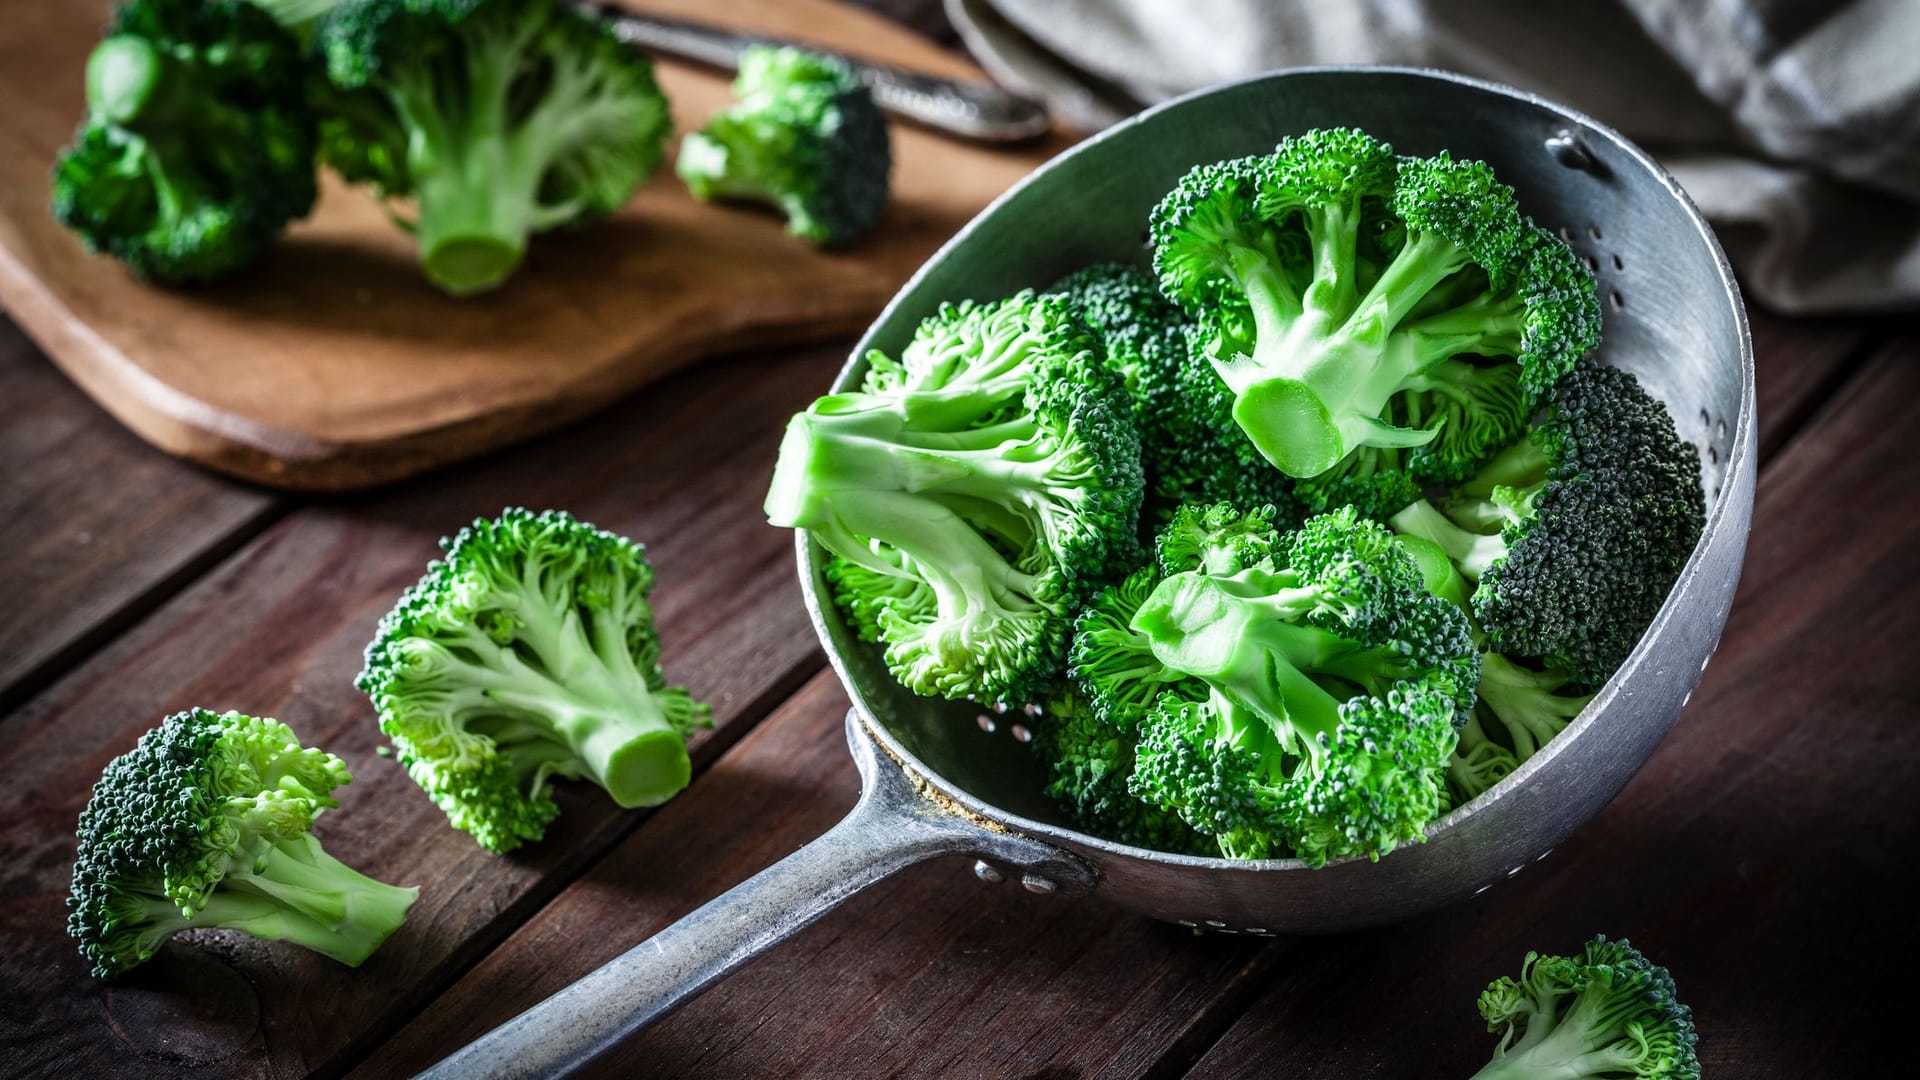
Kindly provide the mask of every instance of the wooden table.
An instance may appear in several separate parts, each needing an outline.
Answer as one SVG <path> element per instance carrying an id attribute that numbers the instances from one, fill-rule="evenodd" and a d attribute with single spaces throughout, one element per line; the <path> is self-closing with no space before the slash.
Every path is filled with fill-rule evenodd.
<path id="1" fill-rule="evenodd" d="M 2 319 L 0 326 L 0 647 L 0 1076 L 400 1076 L 427 1064 L 816 836 L 852 804 L 857 784 L 839 732 L 847 702 L 805 624 L 786 533 L 766 526 L 759 507 L 783 419 L 825 386 L 845 347 L 723 358 L 682 374 L 567 432 L 368 497 L 297 501 L 237 485 L 167 460 L 118 429 Z M 1920 388 L 1920 333 L 1890 321 L 1794 322 L 1756 312 L 1762 472 L 1746 575 L 1715 664 L 1658 754 L 1608 809 L 1544 862 L 1472 901 L 1386 929 L 1310 940 L 1199 936 L 1081 899 L 977 881 L 961 859 L 922 865 L 864 894 L 592 1068 L 591 1076 L 1468 1076 L 1490 1051 L 1473 1000 L 1530 948 L 1567 951 L 1596 931 L 1629 936 L 1672 967 L 1699 1020 L 1706 1071 L 1714 1077 L 1873 1077 L 1910 1030 L 1894 1005 L 1920 934 L 1912 915 L 1920 847 L 1920 455 L 1912 447 Z M 353 676 L 377 618 L 460 523 L 510 505 L 563 508 L 651 545 L 668 675 L 715 704 L 717 728 L 696 741 L 693 787 L 658 812 L 617 813 L 599 793 L 568 786 L 548 841 L 496 858 L 453 830 L 389 757 Z M 228 933 L 172 943 L 148 966 L 112 986 L 90 979 L 62 929 L 76 816 L 102 766 L 166 713 L 194 704 L 274 715 L 347 760 L 357 778 L 317 830 L 330 850 L 378 877 L 423 887 L 408 924 L 362 970 Z"/>

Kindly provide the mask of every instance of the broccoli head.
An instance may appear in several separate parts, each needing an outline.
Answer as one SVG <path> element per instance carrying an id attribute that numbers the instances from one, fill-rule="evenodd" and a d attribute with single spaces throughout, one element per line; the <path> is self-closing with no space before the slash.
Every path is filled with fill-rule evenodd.
<path id="1" fill-rule="evenodd" d="M 710 713 L 683 689 L 665 685 L 649 593 L 655 578 L 642 546 L 561 513 L 507 509 L 495 520 L 478 520 L 444 543 L 445 553 L 380 622 L 355 685 L 369 695 L 403 765 L 453 823 L 491 851 L 505 851 L 539 838 L 559 810 L 547 783 L 554 778 L 591 780 L 625 808 L 659 805 L 687 786 L 692 769 L 684 740 Z"/>
<path id="2" fill-rule="evenodd" d="M 530 234 L 613 212 L 661 165 L 672 119 L 648 58 L 619 41 L 609 28 L 554 0 L 348 0 L 325 16 L 315 31 L 315 46 L 325 61 L 328 82 L 320 152 L 349 181 L 372 183 L 383 197 L 411 198 L 421 261 L 429 280 L 456 296 L 499 286 L 521 262 Z"/>
<path id="3" fill-rule="evenodd" d="M 1392 450 L 1347 468 L 1328 492 L 1302 491 L 1309 507 L 1354 502 L 1370 513 L 1391 512 L 1391 502 L 1410 490 L 1391 475 L 1402 468 L 1418 481 L 1455 482 L 1523 431 L 1533 402 L 1598 341 L 1600 319 L 1591 279 L 1565 244 L 1521 217 L 1511 191 L 1482 163 L 1394 155 L 1390 147 L 1356 129 L 1318 130 L 1283 141 L 1273 154 L 1196 167 L 1157 207 L 1152 220 L 1155 263 L 1165 292 L 1202 320 L 1201 347 L 1234 395 L 1233 416 L 1255 445 L 1276 467 L 1297 478 L 1317 478 L 1362 449 Z"/>
<path id="4" fill-rule="evenodd" d="M 133 0 L 119 9 L 112 26 L 87 60 L 87 116 L 55 167 L 52 184 L 52 216 L 80 236 L 89 249 L 117 257 L 142 278 L 172 284 L 206 283 L 257 263 L 285 224 L 308 213 L 316 197 L 314 166 L 316 123 L 305 94 L 306 70 L 298 42 L 266 13 L 238 0 Z"/>
<path id="5" fill-rule="evenodd" d="M 1531 1080 L 1541 1077 L 1588 1080 L 1699 1080 L 1701 1072 L 1696 1050 L 1697 1037 L 1690 1008 L 1679 1002 L 1672 975 L 1623 940 L 1613 941 L 1597 935 L 1576 957 L 1544 956 L 1530 951 L 1524 960 L 1520 980 L 1500 977 L 1481 996 L 1477 1005 L 1490 1030 L 1503 1033 L 1492 1060 L 1475 1075 L 1474 1080 Z"/>
<path id="6" fill-rule="evenodd" d="M 1455 727 L 1471 703 L 1478 664 L 1465 615 L 1426 591 L 1412 560 L 1383 528 L 1348 509 L 1312 519 L 1287 538 L 1282 553 L 1224 576 L 1193 569 L 1167 576 L 1141 605 L 1132 622 L 1162 666 L 1208 687 L 1204 701 L 1163 693 L 1142 725 L 1130 791 L 1216 838 L 1227 857 L 1260 858 L 1293 854 L 1314 865 L 1354 854 L 1375 858 L 1418 838 L 1443 805 L 1445 768 L 1455 745 Z"/>
<path id="7" fill-rule="evenodd" d="M 752 46 L 742 54 L 734 87 L 737 103 L 712 117 L 702 130 L 682 139 L 676 171 L 695 197 L 769 203 L 787 216 L 789 232 L 823 248 L 841 247 L 872 229 L 888 200 L 891 153 L 889 129 L 871 93 L 852 66 L 840 58 L 791 47 Z"/>
<path id="8" fill-rule="evenodd" d="M 1045 707 L 1035 727 L 1034 750 L 1047 767 L 1049 775 L 1047 791 L 1083 829 L 1105 838 L 1138 847 L 1183 854 L 1211 853 L 1217 846 L 1185 824 L 1179 816 L 1141 801 L 1127 790 L 1134 763 L 1134 739 L 1099 719 L 1083 700 L 1070 692 L 1057 695 Z"/>
<path id="9" fill-rule="evenodd" d="M 1590 688 L 1601 686 L 1624 661 L 1664 601 L 1703 529 L 1705 508 L 1697 451 L 1680 438 L 1666 409 L 1624 371 L 1586 362 L 1570 373 L 1552 393 L 1545 418 L 1524 442 L 1508 449 L 1439 503 L 1417 502 L 1393 517 L 1394 529 L 1437 543 L 1476 585 L 1472 606 L 1492 650 L 1563 671 Z"/>
<path id="10" fill-rule="evenodd" d="M 1233 395 L 1204 358 L 1192 355 L 1190 340 L 1193 324 L 1181 308 L 1163 297 L 1152 274 L 1123 264 L 1101 264 L 1081 270 L 1056 283 L 1050 291 L 1074 306 L 1105 349 L 1109 364 L 1123 376 L 1132 397 L 1142 444 L 1142 462 L 1148 484 L 1142 524 L 1160 525 L 1182 505 L 1226 502 L 1239 506 L 1274 505 L 1285 525 L 1297 524 L 1301 516 L 1294 507 L 1291 479 L 1271 466 L 1233 420 Z"/>
<path id="11" fill-rule="evenodd" d="M 923 322 L 898 361 L 875 352 L 863 389 L 821 398 L 789 423 L 766 501 L 767 517 L 777 526 L 807 529 L 828 551 L 865 572 L 834 569 L 835 593 L 855 625 L 876 632 L 894 677 L 914 693 L 989 701 L 1036 702 L 1063 670 L 1067 633 L 1073 617 L 1093 591 L 1124 573 L 1138 552 L 1135 530 L 1142 489 L 1136 430 L 1121 379 L 1099 362 L 1094 344 L 1079 320 L 1061 302 L 1024 293 L 1000 302 L 951 304 Z"/>
<path id="12" fill-rule="evenodd" d="M 263 939 L 290 941 L 355 967 L 365 961 L 403 921 L 418 889 L 391 886 L 361 874 L 330 856 L 311 833 L 317 815 L 336 804 L 330 792 L 352 779 L 340 758 L 302 745 L 285 725 L 270 719 L 195 709 L 170 716 L 107 766 L 80 817 L 68 927 L 97 976 L 111 977 L 144 962 L 175 932 L 205 928 L 236 929 Z"/>

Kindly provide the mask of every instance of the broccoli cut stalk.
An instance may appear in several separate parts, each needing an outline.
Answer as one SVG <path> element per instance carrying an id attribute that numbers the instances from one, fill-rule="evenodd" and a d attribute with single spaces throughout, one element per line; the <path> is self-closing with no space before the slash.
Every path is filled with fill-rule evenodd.
<path id="1" fill-rule="evenodd" d="M 337 804 L 329 792 L 351 779 L 339 757 L 301 746 L 291 731 L 275 720 L 196 709 L 171 716 L 105 769 L 80 820 L 69 928 L 97 975 L 113 976 L 149 959 L 167 938 L 186 929 L 236 929 L 264 939 L 290 941 L 354 967 L 364 962 L 403 921 L 418 892 L 369 878 L 329 855 L 310 831 L 320 812 Z"/>
<path id="2" fill-rule="evenodd" d="M 416 233 L 423 270 L 442 289 L 459 296 L 497 287 L 520 265 L 530 234 L 614 211 L 661 163 L 671 120 L 647 58 L 618 41 L 607 28 L 552 0 L 348 0 L 319 23 L 316 44 L 325 58 L 332 99 L 323 135 L 322 154 L 349 180 L 373 182 L 387 197 L 412 197 L 416 213 L 408 225 Z"/>
<path id="3" fill-rule="evenodd" d="M 383 620 L 357 684 L 371 697 L 404 765 L 453 822 L 490 850 L 505 851 L 539 837 L 558 811 L 549 787 L 553 779 L 586 779 L 606 790 L 621 807 L 657 806 L 685 788 L 691 776 L 685 738 L 710 712 L 683 689 L 664 685 L 649 595 L 654 576 L 640 545 L 558 513 L 509 509 L 494 521 L 480 520 L 446 543 L 447 553 Z"/>
<path id="4" fill-rule="evenodd" d="M 857 623 L 876 626 L 894 677 L 915 693 L 992 701 L 1033 701 L 1061 673 L 1069 621 L 1091 592 L 1123 571 L 1133 553 L 1142 482 L 1131 412 L 1118 378 L 1100 364 L 1083 327 L 1061 303 L 1024 293 L 999 303 L 951 305 L 923 323 L 898 363 L 876 353 L 864 390 L 824 397 L 789 423 L 764 507 L 776 526 L 805 528 L 838 558 L 865 570 L 859 575 L 835 571 L 842 584 L 864 579 L 873 595 L 857 605 L 838 592 Z M 873 588 L 876 578 L 904 579 L 911 588 Z"/>

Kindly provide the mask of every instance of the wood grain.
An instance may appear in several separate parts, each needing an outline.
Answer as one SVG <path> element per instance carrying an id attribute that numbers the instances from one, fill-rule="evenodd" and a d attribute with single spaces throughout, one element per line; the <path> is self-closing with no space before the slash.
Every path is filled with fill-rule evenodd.
<path id="1" fill-rule="evenodd" d="M 1903 1056 L 1908 959 L 1920 942 L 1908 901 L 1920 882 L 1911 854 L 1920 840 L 1920 808 L 1910 796 L 1920 782 L 1920 686 L 1912 677 L 1920 630 L 1912 583 L 1920 573 L 1920 515 L 1911 494 L 1920 483 L 1920 460 L 1908 451 L 1910 406 L 1920 392 L 1920 339 L 1908 337 L 1880 353 L 1763 473 L 1746 571 L 1721 648 L 1692 704 L 1656 755 L 1610 807 L 1540 866 L 1473 902 L 1396 927 L 1303 944 L 1268 990 L 1202 1062 L 1194 1075 L 1467 1076 L 1492 1052 L 1473 1007 L 1478 991 L 1495 976 L 1516 971 L 1525 950 L 1570 951 L 1595 932 L 1629 937 L 1671 968 L 1698 1021 L 1705 1075 L 1751 1078 L 1878 1075 Z"/>
<path id="2" fill-rule="evenodd" d="M 640 821 L 594 791 L 563 784 L 563 815 L 548 841 L 502 858 L 486 854 L 450 826 L 393 761 L 375 756 L 379 736 L 366 701 L 350 684 L 376 620 L 435 553 L 434 538 L 505 504 L 556 507 L 650 543 L 667 676 L 716 706 L 718 729 L 694 747 L 699 768 L 822 664 L 793 577 L 790 534 L 765 526 L 759 507 L 785 416 L 831 376 L 841 357 L 830 350 L 777 359 L 738 358 L 685 374 L 573 431 L 368 500 L 337 502 L 295 512 L 0 727 L 0 954 L 0 1075 L 299 1076 L 356 1059 Z M 317 830 L 331 853 L 377 877 L 424 887 L 407 925 L 362 969 L 351 971 L 305 951 L 224 933 L 169 945 L 155 962 L 112 987 L 90 978 L 61 930 L 76 816 L 99 769 L 165 712 L 195 704 L 279 716 L 310 742 L 342 754 L 357 777 Z"/>
<path id="3" fill-rule="evenodd" d="M 196 576 L 278 513 L 278 501 L 263 493 L 231 485 L 156 454 L 131 437 L 67 382 L 0 312 L 0 461 L 6 465 L 0 484 L 0 593 L 8 602 L 7 618 L 0 620 L 0 717 L 60 669 L 76 661 L 112 633 Z"/>
<path id="4" fill-rule="evenodd" d="M 584 1075 L 748 1077 L 922 1075 L 1133 1075 L 1198 1021 L 1233 999 L 1233 989 L 1268 956 L 1243 939 L 1208 938 L 1069 898 L 1035 898 L 1011 881 L 992 886 L 973 877 L 966 860 L 941 860 L 915 868 L 869 890 L 590 1068 Z M 675 801 L 509 939 L 355 1072 L 369 1078 L 412 1074 L 823 832 L 851 807 L 859 785 L 840 733 L 848 699 L 828 671 L 757 728 L 686 795 Z"/>
<path id="5" fill-rule="evenodd" d="M 311 490 L 359 489 L 552 429 L 699 357 L 729 349 L 838 336 L 860 328 L 940 242 L 1060 145 L 998 151 L 895 126 L 894 202 L 874 235 L 846 253 L 821 253 L 785 235 L 781 223 L 765 213 L 695 203 L 667 169 L 610 221 L 535 240 L 523 269 L 503 290 L 465 302 L 442 296 L 420 277 L 408 239 L 370 197 L 327 178 L 319 205 L 255 272 L 208 289 L 171 291 L 143 286 L 109 260 L 91 257 L 47 215 L 48 168 L 81 113 L 79 72 L 105 18 L 105 3 L 25 0 L 0 28 L 0 300 L 73 379 L 137 434 L 169 452 L 275 487 Z M 694 0 L 649 0 L 644 7 L 815 43 L 938 74 L 978 78 L 973 66 L 879 16 L 822 0 L 754 0 L 717 6 Z M 724 76 L 664 62 L 659 76 L 673 103 L 678 131 L 693 130 L 728 99 Z"/>

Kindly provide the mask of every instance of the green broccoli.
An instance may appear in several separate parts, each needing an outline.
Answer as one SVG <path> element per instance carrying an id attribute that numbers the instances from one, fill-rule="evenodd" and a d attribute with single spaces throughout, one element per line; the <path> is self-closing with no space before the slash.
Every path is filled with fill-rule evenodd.
<path id="1" fill-rule="evenodd" d="M 1161 693 L 1143 724 L 1129 790 L 1151 804 L 1176 812 L 1234 859 L 1295 855 L 1313 865 L 1349 855 L 1377 858 L 1403 843 L 1419 840 L 1443 804 L 1445 767 L 1455 744 L 1455 725 L 1471 703 L 1478 661 L 1461 611 L 1425 591 L 1412 560 L 1384 529 L 1347 509 L 1311 519 L 1285 541 L 1284 553 L 1223 576 L 1192 569 L 1167 576 L 1140 606 L 1131 624 L 1164 667 L 1208 685 L 1205 701 Z"/>
<path id="2" fill-rule="evenodd" d="M 1036 721 L 1033 749 L 1049 770 L 1048 792 L 1083 829 L 1106 839 L 1153 850 L 1186 854 L 1206 854 L 1218 848 L 1175 815 L 1132 796 L 1127 785 L 1133 770 L 1134 739 L 1099 719 L 1080 697 L 1068 691 L 1049 701 Z"/>
<path id="3" fill-rule="evenodd" d="M 1275 505 L 1283 525 L 1297 524 L 1301 517 L 1294 504 L 1291 479 L 1271 466 L 1233 420 L 1233 394 L 1209 365 L 1190 356 L 1191 319 L 1161 294 L 1155 277 L 1137 267 L 1108 263 L 1086 268 L 1059 281 L 1049 291 L 1073 305 L 1105 348 L 1109 364 L 1122 374 L 1132 396 L 1142 443 L 1142 462 L 1148 484 L 1142 524 L 1162 524 L 1182 505 L 1226 502 L 1239 506 Z"/>
<path id="4" fill-rule="evenodd" d="M 553 510 L 536 515 L 514 507 L 493 520 L 478 520 L 444 543 L 445 553 L 382 619 L 355 685 L 370 696 L 400 761 L 453 823 L 491 851 L 504 852 L 541 837 L 558 810 L 547 781 L 556 778 L 592 780 L 625 808 L 660 805 L 688 785 L 691 769 L 685 739 L 710 713 L 682 688 L 665 686 L 649 594 L 655 578 L 642 546 Z"/>
<path id="5" fill-rule="evenodd" d="M 281 25 L 302 36 L 333 10 L 349 0 L 246 0 L 271 15 Z"/>
<path id="6" fill-rule="evenodd" d="M 1437 506 L 1423 499 L 1394 516 L 1393 527 L 1437 543 L 1476 585 L 1472 607 L 1493 651 L 1536 660 L 1592 688 L 1602 685 L 1627 657 L 1664 601 L 1702 532 L 1705 508 L 1696 449 L 1681 439 L 1667 410 L 1626 372 L 1588 362 L 1566 376 L 1551 396 L 1546 417 L 1525 441 L 1504 452 Z"/>
<path id="7" fill-rule="evenodd" d="M 87 117 L 53 169 L 51 214 L 93 250 L 117 257 L 142 278 L 169 284 L 201 283 L 228 276 L 257 262 L 287 223 L 307 214 L 315 201 L 316 122 L 305 95 L 305 70 L 298 42 L 263 12 L 234 0 L 132 0 L 120 8 L 107 35 L 89 57 L 86 72 Z"/>
<path id="8" fill-rule="evenodd" d="M 1503 1033 L 1492 1060 L 1472 1080 L 1680 1080 L 1699 1080 L 1701 1072 L 1696 1050 L 1697 1038 L 1690 1008 L 1677 1000 L 1675 983 L 1666 968 L 1654 964 L 1625 940 L 1613 942 L 1599 935 L 1573 958 L 1527 953 L 1519 982 L 1505 976 L 1493 982 L 1479 998 L 1478 1007 L 1490 1030 Z"/>
<path id="9" fill-rule="evenodd" d="M 1579 690 L 1569 673 L 1556 669 L 1541 670 L 1486 649 L 1485 635 L 1476 624 L 1473 628 L 1474 641 L 1483 650 L 1473 717 L 1462 727 L 1448 777 L 1457 803 L 1470 801 L 1507 776 L 1577 717 L 1594 695 Z M 1439 545 L 1423 537 L 1401 534 L 1396 539 L 1412 555 L 1428 591 L 1472 616 L 1470 588 L 1463 574 Z"/>
<path id="10" fill-rule="evenodd" d="M 530 234 L 612 212 L 661 164 L 672 119 L 648 59 L 616 38 L 607 27 L 554 0 L 348 0 L 325 17 L 314 33 L 328 75 L 320 140 L 322 157 L 350 181 L 372 183 L 383 197 L 412 199 L 421 262 L 428 278 L 452 295 L 464 295 L 499 286 L 521 262 Z"/>
<path id="11" fill-rule="evenodd" d="M 276 720 L 196 709 L 171 715 L 107 765 L 80 817 L 68 928 L 96 975 L 109 978 L 147 961 L 170 936 L 187 929 L 236 929 L 267 940 L 288 940 L 354 967 L 362 963 L 401 925 L 418 892 L 371 879 L 329 856 L 311 832 L 318 814 L 338 804 L 329 793 L 352 779 L 341 759 L 301 745 L 293 732 Z"/>
<path id="12" fill-rule="evenodd" d="M 1292 477 L 1318 478 L 1360 450 L 1400 451 L 1352 464 L 1325 494 L 1310 485 L 1300 494 L 1310 507 L 1355 502 L 1367 513 L 1390 512 L 1392 499 L 1411 491 L 1394 474 L 1403 470 L 1419 481 L 1455 482 L 1523 431 L 1533 402 L 1598 341 L 1600 320 L 1592 279 L 1564 243 L 1522 218 L 1513 196 L 1484 163 L 1394 156 L 1390 147 L 1355 129 L 1333 129 L 1288 138 L 1272 154 L 1196 167 L 1158 206 L 1151 221 L 1156 267 L 1166 294 L 1202 319 L 1201 348 L 1234 394 L 1234 418 L 1267 458 Z"/>
<path id="13" fill-rule="evenodd" d="M 840 58 L 791 47 L 755 46 L 741 54 L 734 91 L 738 103 L 710 118 L 704 128 L 682 140 L 676 171 L 696 198 L 767 202 L 786 215 L 790 233 L 824 248 L 843 247 L 872 229 L 888 201 L 891 149 L 889 129 L 870 91 L 850 64 Z"/>
<path id="14" fill-rule="evenodd" d="M 1142 489 L 1136 430 L 1121 379 L 1100 363 L 1090 335 L 1064 304 L 1027 292 L 1001 302 L 948 305 L 923 322 L 898 361 L 874 352 L 863 389 L 821 398 L 789 423 L 766 501 L 767 517 L 776 526 L 808 529 L 832 554 L 868 572 L 832 571 L 838 600 L 857 626 L 876 631 L 892 674 L 914 693 L 985 701 L 1036 702 L 1062 672 L 1067 633 L 1073 616 L 1092 592 L 1127 571 L 1137 552 L 1135 533 Z M 912 588 L 903 596 L 897 582 L 876 589 L 879 578 L 904 579 Z"/>

